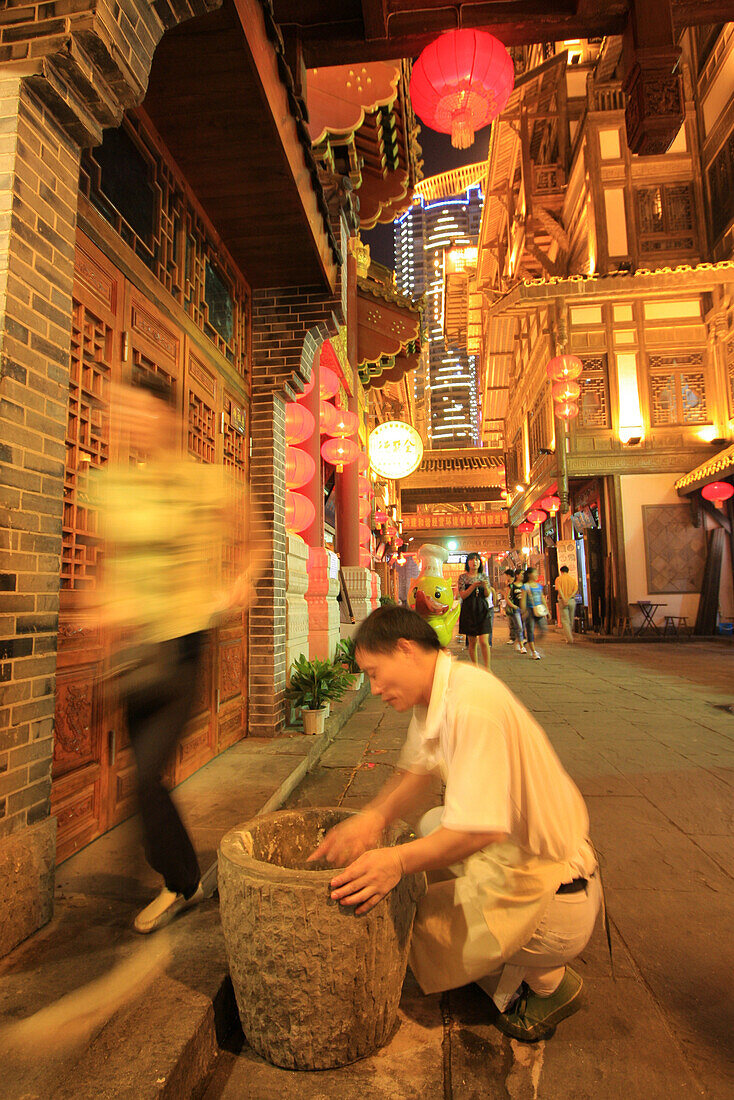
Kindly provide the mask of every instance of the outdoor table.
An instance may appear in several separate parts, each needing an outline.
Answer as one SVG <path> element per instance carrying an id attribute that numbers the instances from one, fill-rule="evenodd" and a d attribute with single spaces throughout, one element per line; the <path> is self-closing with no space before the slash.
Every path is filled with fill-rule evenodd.
<path id="1" fill-rule="evenodd" d="M 649 626 L 656 634 L 660 634 L 660 630 L 654 621 L 654 614 L 661 608 L 667 606 L 667 603 L 653 603 L 649 601 L 637 601 L 635 605 L 638 606 L 643 616 L 643 621 L 641 625 L 635 632 L 635 636 L 641 635 L 645 628 Z"/>

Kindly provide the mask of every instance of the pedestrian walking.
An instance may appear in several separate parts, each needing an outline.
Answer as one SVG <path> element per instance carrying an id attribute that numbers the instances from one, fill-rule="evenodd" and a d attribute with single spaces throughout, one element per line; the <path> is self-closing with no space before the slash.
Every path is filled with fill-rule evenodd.
<path id="1" fill-rule="evenodd" d="M 331 879 L 331 897 L 365 914 L 396 886 L 404 874 L 426 871 L 429 875 L 428 891 L 418 904 L 408 961 L 425 994 L 430 994 L 475 982 L 493 999 L 499 1013 L 494 1022 L 503 1033 L 527 1042 L 550 1038 L 558 1022 L 578 1009 L 582 980 L 568 964 L 585 948 L 595 925 L 601 893 L 595 856 L 588 838 L 588 816 L 582 797 L 560 763 L 542 729 L 500 681 L 470 665 L 452 660 L 420 617 L 400 608 L 378 608 L 361 624 L 355 636 L 356 658 L 370 679 L 371 690 L 398 711 L 414 710 L 398 766 L 400 771 L 363 810 L 331 830 L 310 858 L 347 866 Z M 418 839 L 395 847 L 381 847 L 386 827 L 406 814 L 425 797 L 436 773 L 445 783 L 444 803 L 421 819 Z"/>
<path id="2" fill-rule="evenodd" d="M 514 625 L 515 647 L 518 652 L 524 655 L 527 651 L 525 644 L 525 630 L 523 620 L 522 602 L 523 598 L 522 570 L 516 570 L 512 575 L 512 579 L 508 591 L 508 611 L 511 616 L 511 621 Z"/>
<path id="3" fill-rule="evenodd" d="M 567 644 L 574 644 L 574 622 L 576 606 L 576 598 L 578 587 L 576 580 L 570 573 L 568 566 L 563 565 L 555 582 L 555 587 L 558 597 L 560 622 Z"/>
<path id="4" fill-rule="evenodd" d="M 502 594 L 504 598 L 504 611 L 508 621 L 509 635 L 506 645 L 516 645 L 517 633 L 516 624 L 511 603 L 510 592 L 510 588 L 514 580 L 515 573 L 513 569 L 508 568 L 504 570 L 502 587 Z"/>
<path id="5" fill-rule="evenodd" d="M 464 572 L 458 577 L 458 594 L 461 602 L 458 632 L 466 636 L 471 661 L 476 664 L 481 664 L 489 671 L 490 665 L 490 650 L 492 642 L 494 610 L 498 595 L 484 574 L 481 556 L 474 551 L 466 557 Z"/>
<path id="6" fill-rule="evenodd" d="M 542 587 L 538 582 L 538 571 L 533 567 L 528 567 L 523 574 L 523 582 L 522 605 L 527 646 L 533 659 L 540 660 L 541 656 L 538 652 L 535 644 L 536 634 L 543 634 L 547 627 L 547 621 L 549 614 Z"/>
<path id="7" fill-rule="evenodd" d="M 246 571 L 228 579 L 223 576 L 223 554 L 229 528 L 239 520 L 244 531 L 243 489 L 227 482 L 227 470 L 183 458 L 180 452 L 180 422 L 173 405 L 173 390 L 161 376 L 140 372 L 133 385 L 118 386 L 112 412 L 115 451 L 121 457 L 101 470 L 94 490 L 105 547 L 102 581 L 95 596 L 98 620 L 121 640 L 112 659 L 108 679 L 123 709 L 137 769 L 138 798 L 147 861 L 164 878 L 162 892 L 134 919 L 137 932 L 151 933 L 203 898 L 200 867 L 193 845 L 162 776 L 189 722 L 200 679 L 202 660 L 213 619 L 220 611 L 246 603 L 250 590 Z"/>

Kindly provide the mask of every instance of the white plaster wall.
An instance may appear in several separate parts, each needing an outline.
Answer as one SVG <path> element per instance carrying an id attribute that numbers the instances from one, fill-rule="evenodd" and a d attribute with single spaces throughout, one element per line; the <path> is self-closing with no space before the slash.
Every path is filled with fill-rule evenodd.
<path id="1" fill-rule="evenodd" d="M 661 474 L 623 475 L 620 480 L 627 575 L 628 597 L 630 605 L 641 600 L 667 604 L 656 614 L 656 622 L 662 623 L 665 614 L 687 617 L 689 627 L 694 625 L 698 608 L 699 593 L 680 593 L 652 594 L 648 592 L 644 536 L 642 518 L 642 506 L 647 505 L 680 504 L 682 500 L 674 489 L 675 481 L 689 471 L 682 469 Z M 641 623 L 641 613 L 630 607 L 633 622 Z"/>

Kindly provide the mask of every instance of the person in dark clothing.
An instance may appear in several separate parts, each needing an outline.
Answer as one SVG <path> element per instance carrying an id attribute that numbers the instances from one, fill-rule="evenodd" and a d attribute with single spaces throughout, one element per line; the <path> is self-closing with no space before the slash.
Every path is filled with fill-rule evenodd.
<path id="1" fill-rule="evenodd" d="M 474 664 L 482 664 L 488 671 L 490 667 L 490 650 L 492 638 L 494 610 L 497 598 L 496 593 L 484 576 L 482 560 L 478 553 L 474 552 L 469 554 L 465 560 L 465 570 L 458 578 L 458 595 L 462 602 L 459 623 L 459 633 L 467 636 L 470 658 Z"/>

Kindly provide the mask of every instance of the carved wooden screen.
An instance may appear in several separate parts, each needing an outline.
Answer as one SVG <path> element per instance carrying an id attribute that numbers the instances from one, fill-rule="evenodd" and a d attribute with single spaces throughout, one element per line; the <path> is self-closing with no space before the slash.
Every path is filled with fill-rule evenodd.
<path id="1" fill-rule="evenodd" d="M 703 352 L 686 352 L 674 355 L 653 355 L 649 356 L 651 421 L 653 426 L 704 424 L 708 422 L 705 368 Z"/>
<path id="2" fill-rule="evenodd" d="M 644 253 L 666 253 L 678 251 L 690 251 L 695 247 L 696 239 L 694 228 L 694 200 L 691 186 L 687 184 L 668 184 L 650 188 L 640 188 L 635 192 L 640 250 Z"/>
<path id="3" fill-rule="evenodd" d="M 529 416 L 529 444 L 531 469 L 540 455 L 541 450 L 549 448 L 552 434 L 551 413 L 551 403 L 550 394 L 545 384 L 537 397 Z"/>
<path id="4" fill-rule="evenodd" d="M 607 354 L 593 357 L 582 356 L 583 371 L 578 380 L 581 392 L 578 400 L 579 412 L 577 427 L 581 429 L 607 429 L 611 428 L 608 391 Z"/>
<path id="5" fill-rule="evenodd" d="M 726 345 L 727 365 L 727 385 L 729 412 L 729 417 L 734 418 L 734 339 L 730 339 Z"/>

